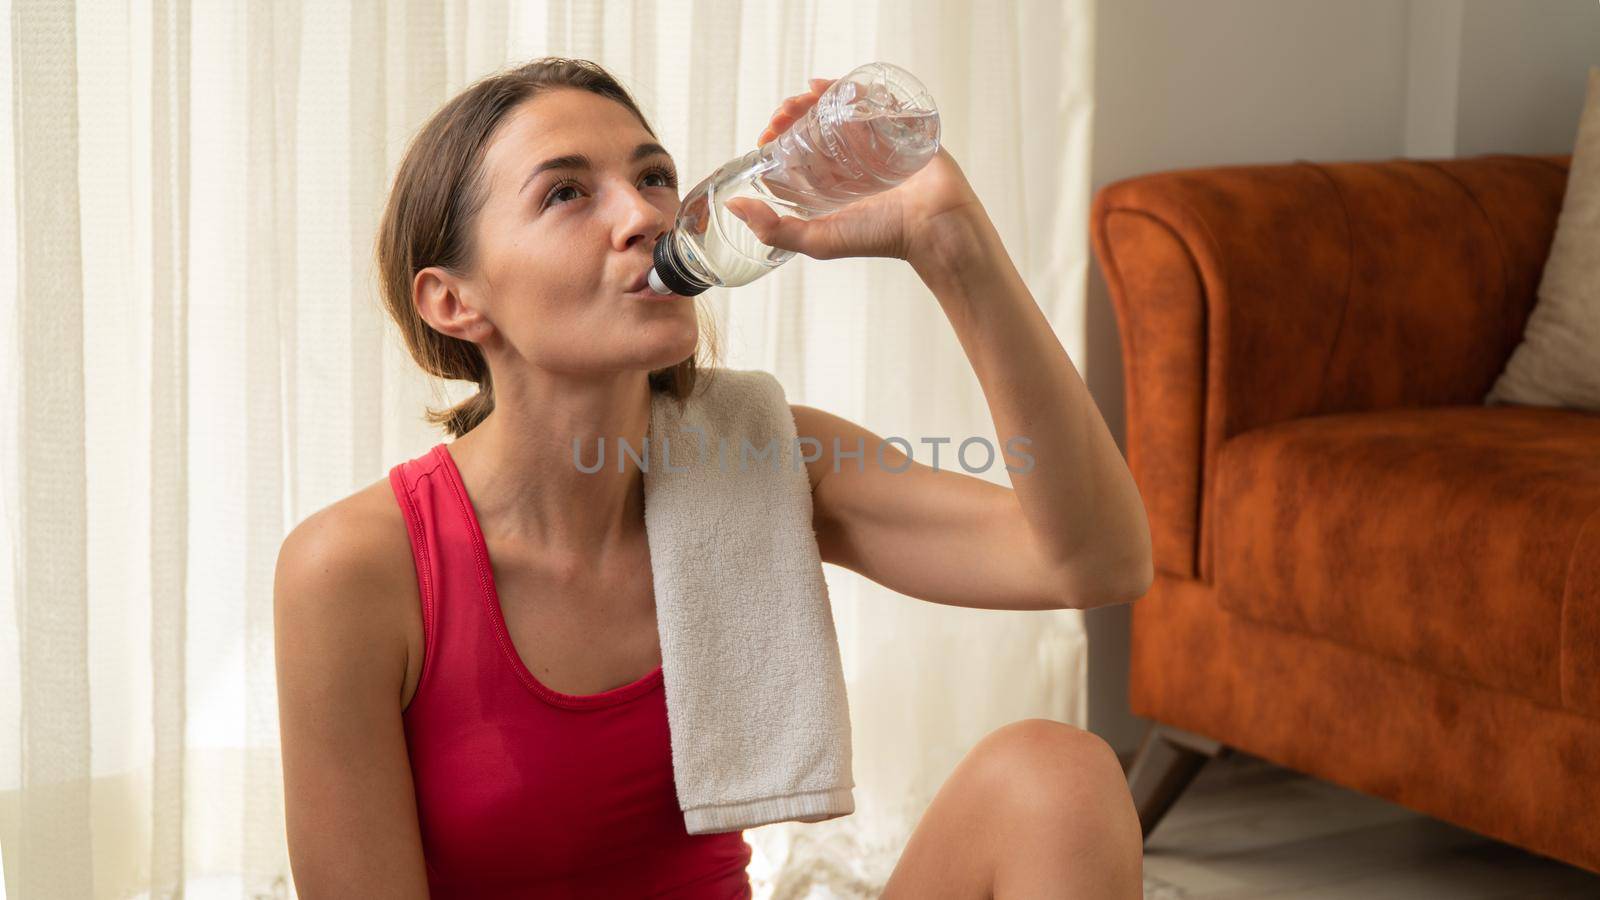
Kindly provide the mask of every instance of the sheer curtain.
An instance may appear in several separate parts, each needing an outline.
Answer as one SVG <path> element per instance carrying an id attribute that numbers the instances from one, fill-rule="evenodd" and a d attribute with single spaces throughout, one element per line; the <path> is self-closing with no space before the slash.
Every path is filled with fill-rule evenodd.
<path id="1" fill-rule="evenodd" d="M 293 897 L 285 845 L 272 638 L 272 573 L 280 540 L 296 522 L 443 439 L 420 420 L 422 406 L 464 396 L 470 385 L 429 383 L 405 354 L 377 305 L 370 249 L 389 177 L 409 136 L 433 108 L 473 79 L 507 63 L 553 53 L 596 59 L 625 81 L 677 159 L 687 188 L 721 162 L 750 148 L 779 99 L 868 60 L 890 60 L 923 77 L 942 108 L 944 141 L 976 186 L 1018 266 L 1073 358 L 1082 362 L 1093 0 L 990 4 L 967 0 L 698 0 L 594 3 L 433 0 L 405 2 L 15 0 L 0 21 L 0 211 L 0 402 L 6 415 L 0 466 L 0 848 L 7 897 Z M 984 732 L 1028 715 L 1085 723 L 1086 647 L 1079 612 L 990 612 L 923 603 L 828 566 L 854 729 L 857 813 L 817 825 L 779 824 L 749 831 L 758 897 L 874 897 L 938 785 Z M 929 463 L 924 436 L 960 440 L 976 434 L 1000 444 L 973 372 L 938 305 L 904 262 L 797 258 L 753 286 L 707 294 L 732 367 L 773 371 L 793 401 L 821 407 L 910 442 Z M 1001 465 L 978 476 L 1009 483 Z"/>

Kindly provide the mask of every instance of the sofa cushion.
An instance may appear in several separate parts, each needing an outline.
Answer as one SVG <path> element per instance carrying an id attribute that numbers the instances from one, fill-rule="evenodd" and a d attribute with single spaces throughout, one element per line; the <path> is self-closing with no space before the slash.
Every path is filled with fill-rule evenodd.
<path id="1" fill-rule="evenodd" d="M 1450 406 L 1315 416 L 1239 433 L 1222 446 L 1207 502 L 1215 505 L 1215 573 L 1221 606 L 1254 621 L 1292 629 L 1561 708 L 1562 603 L 1569 593 L 1592 606 L 1600 596 L 1600 584 L 1569 585 L 1569 577 L 1595 580 L 1600 569 L 1572 564 L 1584 524 L 1600 510 L 1600 414 L 1524 406 Z"/>
<path id="2" fill-rule="evenodd" d="M 1569 710 L 1600 719 L 1600 512 L 1590 517 L 1574 547 L 1572 567 L 1569 573 L 1561 627 L 1561 685 L 1563 704 Z"/>

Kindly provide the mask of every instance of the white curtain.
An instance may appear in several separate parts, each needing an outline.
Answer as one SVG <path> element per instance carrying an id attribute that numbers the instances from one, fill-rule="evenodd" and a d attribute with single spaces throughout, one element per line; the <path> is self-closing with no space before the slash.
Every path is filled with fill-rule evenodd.
<path id="1" fill-rule="evenodd" d="M 678 161 L 685 187 L 751 146 L 780 99 L 872 59 L 893 61 L 923 78 L 942 108 L 943 140 L 971 178 L 1028 285 L 1082 368 L 1093 0 L 1033 0 L 1006 5 L 964 0 L 686 0 L 602 3 L 417 0 L 406 2 L 14 0 L 0 22 L 0 405 L 0 854 L 9 898 L 294 897 L 285 847 L 272 632 L 272 575 L 279 543 L 292 525 L 443 439 L 419 418 L 424 405 L 462 397 L 470 385 L 432 385 L 409 359 L 378 306 L 370 249 L 389 178 L 411 132 L 446 98 L 494 68 L 543 55 L 576 55 L 602 62 L 630 88 Z M 827 566 L 854 722 L 857 813 L 823 823 L 750 829 L 757 897 L 875 897 L 932 794 L 974 742 L 996 726 L 1032 715 L 1085 724 L 1086 647 L 1080 614 L 982 611 L 924 603 Z M 910 441 L 928 463 L 923 437 L 980 435 L 1000 444 L 975 376 L 937 303 L 904 262 L 797 258 L 755 285 L 707 294 L 731 365 L 773 371 L 791 397 Z M 1002 466 L 980 476 L 1008 484 Z"/>

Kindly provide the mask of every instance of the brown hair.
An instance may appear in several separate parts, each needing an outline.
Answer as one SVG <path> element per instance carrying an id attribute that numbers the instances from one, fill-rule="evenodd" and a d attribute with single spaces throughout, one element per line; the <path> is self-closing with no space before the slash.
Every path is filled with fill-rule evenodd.
<path id="1" fill-rule="evenodd" d="M 411 291 L 416 273 L 432 265 L 460 274 L 473 267 L 472 224 L 486 199 L 482 165 L 487 145 L 506 115 L 524 101 L 556 88 L 577 88 L 611 99 L 629 109 L 652 136 L 657 136 L 626 89 L 599 64 L 580 58 L 544 57 L 484 77 L 453 97 L 434 113 L 411 140 L 396 173 L 378 231 L 375 251 L 383 302 L 416 362 L 427 372 L 440 378 L 475 381 L 480 388 L 474 396 L 448 409 L 427 409 L 425 419 L 458 438 L 479 424 L 494 408 L 494 392 L 487 361 L 477 344 L 438 332 L 418 314 Z M 648 373 L 652 391 L 666 391 L 681 402 L 693 391 L 699 369 L 695 354 L 673 366 Z M 710 346 L 706 366 L 712 366 L 717 355 L 714 328 L 702 331 Z"/>

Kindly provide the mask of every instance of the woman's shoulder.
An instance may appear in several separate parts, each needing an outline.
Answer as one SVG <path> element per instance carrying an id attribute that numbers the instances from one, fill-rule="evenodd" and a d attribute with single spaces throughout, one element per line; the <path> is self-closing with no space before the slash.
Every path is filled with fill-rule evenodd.
<path id="1" fill-rule="evenodd" d="M 274 642 L 282 714 L 301 723 L 331 721 L 372 722 L 403 713 L 420 671 L 422 625 L 406 527 L 386 478 L 312 513 L 291 530 L 280 549 L 274 585 Z"/>
<path id="2" fill-rule="evenodd" d="M 301 532 L 338 545 L 342 550 L 362 556 L 391 556 L 397 548 L 410 553 L 410 544 L 406 543 L 405 519 L 389 482 L 389 477 L 384 477 L 312 513 L 292 529 L 291 535 Z"/>
<path id="3" fill-rule="evenodd" d="M 386 477 L 312 513 L 295 526 L 284 539 L 278 558 L 275 595 L 280 606 L 298 607 L 311 616 L 352 616 L 370 621 L 375 615 L 395 623 L 405 603 L 418 597 L 407 525 Z"/>

